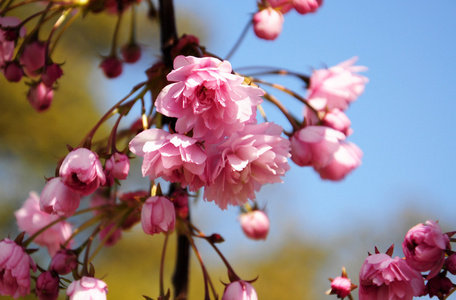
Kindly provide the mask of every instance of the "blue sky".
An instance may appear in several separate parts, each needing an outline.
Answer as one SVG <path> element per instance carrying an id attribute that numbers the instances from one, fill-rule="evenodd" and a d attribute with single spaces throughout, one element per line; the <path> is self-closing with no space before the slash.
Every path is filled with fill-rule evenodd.
<path id="1" fill-rule="evenodd" d="M 358 64 L 370 68 L 364 75 L 370 80 L 363 95 L 347 110 L 355 132 L 348 138 L 364 151 L 363 165 L 343 181 L 336 183 L 321 180 L 314 171 L 294 166 L 284 179 L 286 183 L 264 187 L 257 197 L 260 204 L 266 205 L 273 225 L 268 246 L 292 229 L 300 236 L 320 239 L 330 236 L 335 237 L 362 229 L 381 230 L 385 224 L 401 226 L 403 211 L 416 212 L 428 219 L 440 220 L 444 231 L 455 230 L 454 212 L 456 208 L 456 198 L 454 194 L 456 161 L 455 151 L 456 129 L 454 84 L 456 65 L 456 2 L 451 0 L 427 1 L 380 1 L 350 0 L 338 1 L 326 0 L 322 8 L 315 14 L 302 16 L 294 12 L 287 13 L 282 34 L 273 42 L 260 40 L 250 31 L 237 53 L 230 60 L 234 68 L 259 65 L 274 66 L 310 74 L 311 69 L 334 65 L 353 56 L 359 56 Z M 255 10 L 255 1 L 212 1 L 195 0 L 190 2 L 182 0 L 175 3 L 178 14 L 190 13 L 209 23 L 207 40 L 200 41 L 209 51 L 222 57 L 227 54 Z M 203 228 L 220 233 L 228 239 L 243 240 L 242 248 L 255 247 L 262 248 L 265 244 L 255 246 L 243 237 L 236 219 L 237 208 L 222 212 L 211 203 L 198 203 L 194 213 Z M 305 93 L 298 80 L 280 81 L 297 91 Z M 130 89 L 116 85 L 117 80 L 107 84 L 120 96 Z M 282 98 L 298 114 L 303 107 L 292 99 Z M 375 245 L 365 243 L 362 253 L 372 250 Z M 274 112 L 268 112 L 270 120 L 274 120 Z M 180 29 L 180 33 L 198 34 Z M 390 241 L 399 244 L 400 240 Z"/>
<path id="2" fill-rule="evenodd" d="M 322 182 L 312 170 L 294 168 L 286 178 L 286 184 L 272 189 L 286 191 L 297 196 L 300 200 L 287 203 L 306 218 L 315 219 L 323 230 L 328 229 L 343 219 L 348 218 L 357 223 L 374 219 L 378 222 L 388 221 L 399 209 L 412 209 L 429 213 L 429 218 L 440 218 L 444 224 L 445 218 L 450 222 L 450 212 L 456 207 L 453 185 L 456 178 L 453 171 L 456 165 L 454 153 L 456 120 L 453 116 L 455 96 L 452 92 L 456 62 L 456 37 L 454 33 L 456 4 L 452 1 L 440 1 L 432 7 L 427 3 L 413 1 L 326 1 L 321 9 L 316 14 L 303 16 L 293 12 L 286 14 L 282 35 L 273 42 L 258 40 L 251 31 L 245 42 L 231 60 L 233 66 L 260 65 L 271 65 L 309 73 L 310 69 L 334 65 L 353 56 L 359 56 L 358 64 L 367 66 L 369 70 L 364 75 L 370 79 L 365 92 L 347 112 L 352 121 L 354 133 L 349 140 L 359 145 L 364 153 L 363 166 L 341 183 Z M 211 21 L 219 21 L 220 27 L 211 28 L 211 39 L 206 44 L 209 50 L 215 53 L 225 53 L 241 31 L 255 6 L 236 12 L 240 5 L 235 1 L 201 1 L 201 5 Z M 303 91 L 297 81 L 289 80 L 294 84 L 294 89 Z M 210 12 L 227 11 L 222 15 Z M 300 104 L 295 110 L 300 112 Z"/>

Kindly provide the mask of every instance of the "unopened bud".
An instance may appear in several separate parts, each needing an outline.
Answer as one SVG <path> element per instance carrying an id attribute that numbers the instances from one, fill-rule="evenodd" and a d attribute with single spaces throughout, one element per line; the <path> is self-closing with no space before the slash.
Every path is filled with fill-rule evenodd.
<path id="1" fill-rule="evenodd" d="M 4 75 L 7 80 L 11 82 L 19 82 L 22 78 L 24 74 L 24 73 L 21 67 L 18 62 L 14 61 L 10 62 L 6 62 L 4 67 L 3 70 Z"/>
<path id="2" fill-rule="evenodd" d="M 259 210 L 255 210 L 245 213 L 240 216 L 240 220 L 241 226 L 246 236 L 252 239 L 257 240 L 261 239 L 265 240 L 269 232 L 270 224 L 269 219 L 267 215 L 263 211 Z"/>
<path id="3" fill-rule="evenodd" d="M 138 61 L 140 59 L 141 55 L 141 48 L 135 43 L 128 43 L 122 47 L 121 52 L 123 58 L 126 63 L 134 63 Z"/>
<path id="4" fill-rule="evenodd" d="M 36 111 L 41 112 L 45 111 L 46 110 L 50 107 L 53 97 L 53 90 L 41 82 L 31 86 L 27 95 L 27 98 L 31 105 Z"/>
<path id="5" fill-rule="evenodd" d="M 105 57 L 102 61 L 99 66 L 103 71 L 106 77 L 111 78 L 115 78 L 119 76 L 122 72 L 123 68 L 121 60 L 115 56 L 108 56 L 110 57 Z"/>

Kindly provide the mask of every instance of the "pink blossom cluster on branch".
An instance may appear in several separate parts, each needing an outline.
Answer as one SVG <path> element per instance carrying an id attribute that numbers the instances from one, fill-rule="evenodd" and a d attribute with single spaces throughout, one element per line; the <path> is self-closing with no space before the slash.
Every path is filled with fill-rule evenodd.
<path id="1" fill-rule="evenodd" d="M 55 300 L 63 289 L 70 300 L 107 298 L 107 284 L 96 276 L 93 259 L 103 247 L 115 246 L 125 232 L 140 223 L 144 233 L 150 236 L 161 234 L 165 237 L 163 252 L 170 236 L 176 234 L 178 259 L 173 280 L 174 291 L 165 293 L 163 276 L 160 271 L 158 299 L 186 299 L 188 292 L 189 251 L 194 251 L 203 272 L 204 299 L 220 299 L 195 241 L 199 239 L 208 243 L 224 263 L 229 281 L 223 289 L 221 300 L 258 300 L 253 279 L 241 278 L 217 246 L 225 240 L 217 233 L 206 235 L 190 217 L 191 199 L 200 196 L 203 200 L 214 203 L 222 210 L 234 205 L 240 209 L 240 229 L 252 240 L 266 240 L 271 225 L 267 212 L 256 202 L 256 194 L 266 184 L 279 183 L 290 168 L 289 158 L 298 166 L 312 167 L 322 179 L 340 181 L 361 164 L 362 150 L 348 139 L 353 132 L 347 110 L 363 92 L 368 79 L 361 74 L 366 68 L 355 64 L 357 59 L 353 58 L 329 68 L 315 69 L 310 74 L 280 69 L 240 73 L 227 61 L 208 51 L 195 35 L 177 35 L 172 0 L 159 0 L 159 6 L 147 0 L 147 16 L 159 22 L 161 53 L 153 64 L 146 67 L 147 80 L 139 83 L 105 113 L 75 147 L 68 146 L 68 154 L 57 162 L 55 174 L 47 178 L 41 194 L 32 193 L 15 215 L 20 233 L 14 241 L 7 238 L 0 241 L 0 294 L 16 298 L 30 294 L 31 280 L 35 281 L 34 294 L 41 300 Z M 117 78 L 123 73 L 123 64 L 139 62 L 142 52 L 136 37 L 136 10 L 142 2 L 136 0 L 78 1 L 0 1 L 0 70 L 9 82 L 28 80 L 27 100 L 35 111 L 44 112 L 50 108 L 63 72 L 61 63 L 56 63 L 52 58 L 61 36 L 79 16 L 104 12 L 117 20 L 109 54 L 103 55 L 98 66 L 107 78 Z M 443 234 L 436 222 L 429 221 L 411 229 L 403 244 L 405 259 L 391 258 L 392 249 L 385 254 L 377 252 L 368 257 L 361 270 L 359 287 L 360 299 L 405 299 L 426 294 L 444 299 L 453 292 L 454 286 L 446 275 L 456 273 L 456 256 L 450 246 L 450 234 Z M 294 10 L 300 14 L 314 13 L 322 6 L 322 0 L 263 0 L 258 2 L 258 9 L 247 22 L 259 38 L 273 40 L 281 33 L 285 14 Z M 142 157 L 141 174 L 150 180 L 147 185 L 136 191 L 124 191 L 121 182 L 130 179 L 130 160 Z M 355 287 L 343 269 L 342 275 L 332 279 L 330 293 L 342 298 L 350 297 Z M 263 75 L 283 75 L 300 79 L 305 83 L 305 91 L 296 91 L 263 79 Z M 32 2 L 44 2 L 41 10 L 22 20 L 8 14 Z M 32 260 L 32 242 L 47 249 L 51 262 L 47 268 Z M 119 47 L 122 16 L 128 11 L 132 12 L 128 41 Z M 261 105 L 267 101 L 289 121 L 285 125 L 266 120 L 272 112 Z M 303 105 L 302 112 L 290 112 L 276 93 L 282 93 Z M 107 137 L 95 140 L 96 133 L 111 118 L 117 118 Z M 136 114 L 134 123 L 123 126 L 127 114 Z M 88 235 L 81 231 L 87 228 L 93 229 Z M 429 272 L 424 280 L 421 272 Z M 85 221 L 79 215 L 89 216 Z"/>
<path id="2" fill-rule="evenodd" d="M 396 300 L 410 300 L 414 297 L 428 296 L 432 297 L 436 296 L 440 299 L 447 299 L 456 289 L 456 285 L 452 283 L 448 273 L 456 275 L 455 262 L 456 253 L 451 249 L 450 238 L 453 243 L 455 241 L 450 237 L 456 232 L 443 233 L 438 223 L 429 219 L 424 224 L 420 223 L 409 230 L 406 235 L 402 244 L 403 258 L 398 257 L 392 258 L 394 244 L 385 253 L 381 253 L 375 247 L 375 253 L 368 256 L 362 265 L 359 275 L 359 300 L 391 299 Z M 335 294 L 340 298 L 351 297 L 351 293 L 357 286 L 352 284 L 344 269 L 342 278 L 331 280 L 331 289 L 328 294 Z"/>

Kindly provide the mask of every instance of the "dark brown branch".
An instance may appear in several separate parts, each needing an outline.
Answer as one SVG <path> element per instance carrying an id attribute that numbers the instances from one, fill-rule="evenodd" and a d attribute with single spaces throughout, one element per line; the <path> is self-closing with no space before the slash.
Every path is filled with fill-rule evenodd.
<path id="1" fill-rule="evenodd" d="M 173 0 L 159 0 L 159 18 L 160 22 L 161 42 L 161 48 L 164 59 L 164 63 L 168 66 L 172 66 L 172 58 L 170 54 L 171 49 L 177 40 L 177 32 L 174 11 Z"/>

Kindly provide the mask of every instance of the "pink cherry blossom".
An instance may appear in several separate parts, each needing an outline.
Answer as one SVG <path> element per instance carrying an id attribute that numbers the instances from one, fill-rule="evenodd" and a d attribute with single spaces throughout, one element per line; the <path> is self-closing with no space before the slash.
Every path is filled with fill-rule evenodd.
<path id="1" fill-rule="evenodd" d="M 40 274 L 37 279 L 36 284 L 35 291 L 37 296 L 39 300 L 57 300 L 59 293 L 59 277 L 56 272 L 51 271 L 47 271 Z"/>
<path id="2" fill-rule="evenodd" d="M 420 272 L 431 271 L 426 279 L 430 279 L 438 273 L 442 267 L 445 257 L 445 250 L 450 248 L 449 237 L 445 234 L 443 234 L 439 225 L 435 221 L 429 220 L 424 224 L 419 224 L 410 229 L 407 233 L 402 244 L 402 248 L 408 264 L 413 268 Z"/>
<path id="3" fill-rule="evenodd" d="M 85 196 L 94 192 L 100 185 L 105 183 L 106 179 L 100 162 L 96 153 L 86 148 L 77 148 L 70 152 L 65 158 L 60 168 L 59 173 L 62 181 L 67 187 L 80 194 Z"/>
<path id="4" fill-rule="evenodd" d="M 255 290 L 251 284 L 245 281 L 234 281 L 226 286 L 222 297 L 222 300 L 258 300 L 258 298 Z"/>
<path id="5" fill-rule="evenodd" d="M 266 239 L 269 231 L 270 226 L 270 222 L 268 217 L 263 211 L 259 210 L 254 210 L 249 212 L 241 214 L 239 218 L 242 228 L 246 236 L 254 240 Z"/>
<path id="6" fill-rule="evenodd" d="M 315 12 L 322 4 L 323 0 L 292 0 L 293 7 L 299 12 L 297 13 L 303 14 Z"/>
<path id="7" fill-rule="evenodd" d="M 160 196 L 154 196 L 148 198 L 144 204 L 142 209 L 141 216 L 141 222 L 143 230 L 146 234 L 152 235 L 157 233 L 164 232 L 172 231 L 175 226 L 175 211 L 173 203 L 166 197 Z"/>
<path id="8" fill-rule="evenodd" d="M 342 298 L 342 299 L 346 297 L 350 294 L 352 288 L 352 284 L 350 279 L 342 276 L 339 276 L 331 280 L 331 294 L 336 294 L 338 298 Z"/>
<path id="9" fill-rule="evenodd" d="M 329 111 L 325 114 L 321 123 L 321 125 L 332 128 L 341 132 L 347 137 L 352 134 L 353 130 L 350 128 L 351 124 L 350 120 L 344 112 L 337 108 L 330 111 Z"/>
<path id="10" fill-rule="evenodd" d="M 269 40 L 273 40 L 277 38 L 280 34 L 282 30 L 284 19 L 282 13 L 270 7 L 268 7 L 254 14 L 253 19 L 253 25 L 254 31 L 257 36 L 262 39 Z"/>
<path id="11" fill-rule="evenodd" d="M 41 41 L 36 40 L 26 44 L 20 57 L 20 62 L 24 67 L 25 73 L 29 76 L 38 76 L 38 70 L 44 66 L 45 60 L 45 53 L 46 47 L 45 43 Z"/>
<path id="12" fill-rule="evenodd" d="M 5 296 L 11 296 L 16 299 L 20 297 L 24 297 L 30 293 L 30 284 L 31 280 L 30 273 L 30 269 L 36 272 L 36 265 L 29 255 L 25 252 L 23 248 L 7 238 L 6 238 L 0 242 L 0 295 Z"/>
<path id="13" fill-rule="evenodd" d="M 207 147 L 206 150 L 210 152 L 208 164 L 208 177 L 209 183 L 205 186 L 204 197 L 207 201 L 214 201 L 222 209 L 226 209 L 228 205 L 240 205 L 245 203 L 249 199 L 255 199 L 255 191 L 259 190 L 263 184 L 270 183 L 282 182 L 281 178 L 289 168 L 288 162 L 289 152 L 289 141 L 281 136 L 282 128 L 278 125 L 271 123 L 261 123 L 256 125 L 247 125 L 242 131 L 232 134 L 227 140 L 220 144 Z"/>
<path id="14" fill-rule="evenodd" d="M 143 157 L 142 172 L 143 176 L 149 176 L 151 180 L 161 177 L 165 180 L 175 183 L 179 183 L 184 187 L 189 186 L 190 190 L 195 191 L 202 187 L 206 182 L 206 177 L 205 170 L 207 157 L 201 146 L 196 139 L 179 134 L 171 134 L 164 130 L 160 129 L 149 129 L 138 134 L 129 144 L 130 150 L 137 155 Z"/>
<path id="15" fill-rule="evenodd" d="M 115 178 L 121 180 L 125 180 L 128 176 L 129 171 L 130 167 L 130 162 L 128 156 L 122 153 L 115 152 L 110 158 L 106 160 L 105 165 L 105 174 L 108 180 L 109 181 L 108 177 Z"/>
<path id="16" fill-rule="evenodd" d="M 361 66 L 353 66 L 357 59 L 356 57 L 339 64 L 328 69 L 321 69 L 313 71 L 310 81 L 308 100 L 311 105 L 318 110 L 322 110 L 326 107 L 330 110 L 337 108 L 341 110 L 346 110 L 349 104 L 357 99 L 360 94 L 364 91 L 365 84 L 369 81 L 367 78 L 356 73 L 359 72 L 366 71 L 368 68 Z"/>
<path id="17" fill-rule="evenodd" d="M 74 281 L 68 286 L 66 294 L 68 295 L 70 300 L 106 300 L 108 291 L 106 283 L 96 278 L 83 276 L 80 280 Z"/>
<path id="18" fill-rule="evenodd" d="M 361 165 L 361 159 L 363 154 L 360 148 L 354 144 L 350 142 L 341 141 L 338 150 L 334 152 L 332 161 L 324 167 L 314 167 L 315 171 L 318 172 L 321 178 L 336 181 L 342 180 L 348 174 L 355 169 Z"/>
<path id="19" fill-rule="evenodd" d="M 40 209 L 44 212 L 51 214 L 55 214 L 61 216 L 69 217 L 73 215 L 76 210 L 79 206 L 80 200 L 80 195 L 76 193 L 70 189 L 62 182 L 60 177 L 55 177 L 57 178 L 50 179 L 44 187 L 40 197 Z"/>
<path id="20" fill-rule="evenodd" d="M 261 96 L 265 93 L 261 89 L 243 84 L 244 78 L 232 73 L 231 64 L 227 61 L 221 61 L 212 57 L 199 58 L 190 56 L 177 56 L 174 61 L 174 70 L 168 74 L 167 79 L 175 83 L 169 84 L 161 91 L 156 100 L 155 104 L 157 111 L 169 117 L 177 118 L 175 129 L 178 133 L 183 134 L 192 131 L 193 138 L 213 142 L 219 142 L 226 136 L 242 129 L 246 123 L 254 123 L 256 116 L 256 106 L 262 102 Z"/>
<path id="21" fill-rule="evenodd" d="M 31 85 L 27 95 L 27 98 L 32 107 L 37 111 L 40 112 L 46 111 L 50 106 L 52 102 L 53 98 L 53 89 L 47 86 L 41 82 Z"/>
<path id="22" fill-rule="evenodd" d="M 409 267 L 405 260 L 398 257 L 392 258 L 388 254 L 379 253 L 368 256 L 361 268 L 359 278 L 360 285 L 359 290 L 359 300 L 377 300 L 381 299 L 398 300 L 412 300 L 414 296 L 421 296 L 424 290 L 424 280 L 419 272 Z"/>
<path id="23" fill-rule="evenodd" d="M 321 168 L 330 164 L 334 158 L 334 154 L 340 147 L 340 142 L 345 140 L 345 135 L 338 131 L 328 127 L 322 126 L 306 126 L 295 133 L 291 138 L 291 158 L 298 166 L 313 166 L 317 168 Z"/>
<path id="24" fill-rule="evenodd" d="M 56 215 L 51 215 L 45 212 L 41 211 L 39 201 L 40 201 L 39 197 L 36 193 L 31 192 L 28 198 L 20 209 L 15 212 L 15 215 L 19 229 L 26 232 L 30 236 L 31 236 L 52 222 L 56 221 L 60 217 Z M 49 228 L 37 236 L 34 240 L 36 244 L 44 246 L 48 248 L 48 251 L 51 257 L 60 249 L 60 245 L 66 242 L 72 233 L 72 225 L 69 223 L 64 221 L 60 221 Z"/>

